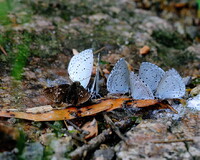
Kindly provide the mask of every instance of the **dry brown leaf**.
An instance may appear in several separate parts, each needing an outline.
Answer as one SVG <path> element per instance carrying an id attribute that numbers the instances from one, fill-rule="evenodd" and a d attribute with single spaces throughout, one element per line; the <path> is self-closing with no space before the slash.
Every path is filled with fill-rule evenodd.
<path id="1" fill-rule="evenodd" d="M 150 49 L 150 47 L 145 45 L 144 47 L 139 50 L 139 52 L 141 55 L 145 55 L 149 53 Z"/>
<path id="2" fill-rule="evenodd" d="M 75 49 L 72 49 L 73 55 L 76 55 L 80 53 Z"/>
<path id="3" fill-rule="evenodd" d="M 19 137 L 19 133 L 18 129 L 10 126 L 8 126 L 2 123 L 0 123 L 0 132 L 6 134 L 4 135 L 9 135 L 11 137 L 15 140 L 17 140 Z"/>
<path id="4" fill-rule="evenodd" d="M 86 139 L 92 138 L 98 135 L 98 125 L 96 119 L 94 118 L 93 120 L 88 122 L 83 125 L 82 130 L 88 131 L 90 133 L 83 138 Z"/>
<path id="5" fill-rule="evenodd" d="M 31 108 L 26 109 L 26 113 L 41 113 L 48 112 L 54 109 L 53 108 L 51 105 L 46 105 L 44 106 L 43 106 Z"/>
<path id="6" fill-rule="evenodd" d="M 96 102 L 96 104 L 88 105 L 90 106 L 76 107 L 69 107 L 65 109 L 55 109 L 45 113 L 33 113 L 19 112 L 15 112 L 8 110 L 1 110 L 0 113 L 0 117 L 12 117 L 29 120 L 38 121 L 48 121 L 65 120 L 76 119 L 74 118 L 89 116 L 94 115 L 103 111 L 111 111 L 118 108 L 122 108 L 124 105 L 128 105 L 132 107 L 143 108 L 147 108 L 152 106 L 156 104 L 160 106 L 154 109 L 163 109 L 168 108 L 177 113 L 177 111 L 167 104 L 164 104 L 158 100 L 134 100 L 130 98 L 118 98 L 116 99 L 101 99 Z"/>
<path id="7" fill-rule="evenodd" d="M 108 69 L 103 69 L 103 73 L 106 74 L 110 74 L 110 71 L 106 70 Z"/>
<path id="8" fill-rule="evenodd" d="M 134 100 L 127 103 L 127 105 L 132 105 L 132 107 L 143 108 L 143 107 L 147 107 L 153 105 L 158 104 L 160 101 L 156 99 L 150 99 L 148 100 Z"/>

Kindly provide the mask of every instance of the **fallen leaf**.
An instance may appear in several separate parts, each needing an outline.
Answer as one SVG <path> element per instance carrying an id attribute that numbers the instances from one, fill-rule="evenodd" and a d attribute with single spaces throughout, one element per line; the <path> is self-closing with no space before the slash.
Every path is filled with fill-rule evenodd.
<path id="1" fill-rule="evenodd" d="M 83 125 L 82 130 L 88 131 L 90 133 L 83 138 L 86 139 L 92 138 L 98 135 L 98 125 L 96 119 L 94 118 L 93 120 L 88 122 Z"/>
<path id="2" fill-rule="evenodd" d="M 103 73 L 106 74 L 110 74 L 110 73 L 107 69 L 103 69 Z"/>
<path id="3" fill-rule="evenodd" d="M 139 50 L 139 53 L 142 55 L 148 54 L 150 50 L 150 47 L 149 46 L 145 46 Z"/>
<path id="4" fill-rule="evenodd" d="M 45 113 L 36 113 L 18 112 L 14 112 L 10 110 L 1 110 L 0 113 L 0 117 L 13 117 L 17 118 L 22 119 L 37 121 L 48 121 L 67 120 L 74 119 L 80 117 L 90 116 L 94 115 L 103 111 L 111 111 L 118 108 L 122 108 L 124 105 L 128 105 L 132 107 L 142 108 L 146 107 L 147 108 L 152 106 L 158 103 L 158 107 L 155 109 L 166 109 L 166 108 L 170 109 L 176 113 L 178 112 L 174 109 L 174 108 L 167 104 L 164 104 L 158 100 L 134 100 L 130 98 L 121 98 L 113 99 L 115 98 L 111 99 L 101 99 L 96 102 L 96 104 L 92 104 L 92 105 L 80 107 L 81 106 L 75 107 L 70 107 L 63 109 L 55 109 Z"/>
<path id="5" fill-rule="evenodd" d="M 19 136 L 19 132 L 18 129 L 4 124 L 2 123 L 0 123 L 0 132 L 6 134 L 4 135 L 9 135 L 11 137 L 15 140 L 17 140 Z"/>
<path id="6" fill-rule="evenodd" d="M 112 102 L 111 104 L 109 99 L 107 100 L 100 100 L 96 103 L 98 104 L 93 104 L 89 106 L 79 107 L 69 107 L 65 109 L 55 109 L 51 111 L 44 113 L 33 113 L 19 112 L 15 112 L 8 110 L 1 110 L 0 113 L 0 117 L 13 117 L 21 119 L 31 120 L 36 121 L 51 121 L 64 120 L 69 119 L 67 120 L 74 119 L 80 117 L 89 116 L 94 115 L 100 112 L 104 111 L 108 109 L 112 106 Z"/>
<path id="7" fill-rule="evenodd" d="M 75 49 L 72 49 L 73 55 L 76 55 L 80 53 Z"/>
<path id="8" fill-rule="evenodd" d="M 181 3 L 176 3 L 174 6 L 177 8 L 182 8 L 186 7 L 187 3 L 183 3 L 179 2 Z"/>
<path id="9" fill-rule="evenodd" d="M 141 107 L 146 107 L 160 103 L 160 101 L 156 99 L 151 99 L 147 100 L 133 100 L 127 103 L 127 105 L 132 105 L 132 107 L 143 108 Z"/>
<path id="10" fill-rule="evenodd" d="M 48 112 L 54 109 L 52 107 L 51 105 L 46 105 L 44 106 L 43 106 L 31 108 L 26 109 L 26 111 L 24 112 L 29 113 L 41 113 Z"/>

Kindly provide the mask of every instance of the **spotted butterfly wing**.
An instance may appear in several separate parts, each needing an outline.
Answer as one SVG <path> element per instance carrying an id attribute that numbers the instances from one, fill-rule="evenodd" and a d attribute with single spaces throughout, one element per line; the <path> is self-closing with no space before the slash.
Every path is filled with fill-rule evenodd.
<path id="1" fill-rule="evenodd" d="M 185 95 L 185 86 L 184 82 L 182 78 L 175 69 L 170 69 L 170 70 L 166 72 L 164 76 L 161 80 L 158 86 L 157 90 L 155 94 L 156 97 L 161 99 L 165 99 L 180 98 Z"/>
<path id="2" fill-rule="evenodd" d="M 68 88 L 69 90 L 70 85 L 68 84 L 62 84 L 57 86 L 45 88 L 43 91 L 44 94 L 47 98 L 55 103 L 59 103 L 58 104 L 65 101 L 66 96 L 67 92 Z"/>
<path id="3" fill-rule="evenodd" d="M 91 95 L 90 94 L 80 83 L 81 82 L 76 82 L 78 81 L 74 82 L 73 82 L 68 89 L 66 95 L 65 101 L 67 104 L 71 104 L 76 106 L 84 103 L 88 101 Z"/>
<path id="4" fill-rule="evenodd" d="M 85 50 L 76 55 L 73 56 L 70 61 L 68 67 L 68 71 L 70 79 L 74 82 L 77 81 L 79 81 L 84 88 L 86 88 L 90 80 L 93 66 L 93 53 L 92 49 L 88 49 L 86 50 Z"/>
<path id="5" fill-rule="evenodd" d="M 154 99 L 154 96 L 149 86 L 138 77 L 138 75 L 137 75 L 133 72 L 131 72 L 130 75 L 130 84 L 131 94 L 132 98 L 137 99 Z"/>
<path id="6" fill-rule="evenodd" d="M 149 86 L 153 93 L 155 92 L 157 88 L 160 81 L 164 75 L 165 73 L 161 68 L 154 64 L 147 62 L 143 62 L 140 67 L 139 72 L 139 77 Z"/>
<path id="7" fill-rule="evenodd" d="M 113 69 L 108 77 L 107 82 L 107 89 L 109 93 L 113 93 L 114 94 L 119 93 L 123 94 L 128 92 L 129 90 L 129 72 L 126 62 L 122 57 L 115 65 Z"/>

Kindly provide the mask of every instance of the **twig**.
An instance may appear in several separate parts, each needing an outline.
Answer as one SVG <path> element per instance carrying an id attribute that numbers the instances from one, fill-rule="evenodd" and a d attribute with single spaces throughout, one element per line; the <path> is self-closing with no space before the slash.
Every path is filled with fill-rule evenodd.
<path id="1" fill-rule="evenodd" d="M 112 133 L 111 129 L 110 128 L 106 130 L 105 130 L 100 134 L 96 137 L 89 141 L 88 144 L 83 145 L 83 146 L 78 148 L 74 151 L 71 154 L 70 152 L 70 157 L 73 159 L 78 159 L 82 158 L 86 156 L 88 152 L 98 147 L 101 143 L 105 142 Z"/>
<path id="2" fill-rule="evenodd" d="M 103 47 L 93 53 L 94 54 L 98 53 L 105 49 L 107 47 Z"/>
<path id="3" fill-rule="evenodd" d="M 116 127 L 116 126 L 113 122 L 109 117 L 107 114 L 102 115 L 104 116 L 104 118 L 109 125 L 110 125 L 112 129 L 119 137 L 126 142 L 125 139 L 126 141 L 126 138 L 120 131 L 118 127 Z"/>
<path id="4" fill-rule="evenodd" d="M 85 131 L 79 128 L 79 127 L 69 120 L 64 120 L 65 124 L 66 122 L 68 123 L 72 126 L 77 130 L 82 133 L 83 132 Z M 67 125 L 68 124 L 66 124 L 66 125 Z"/>
<path id="5" fill-rule="evenodd" d="M 2 46 L 0 44 L 0 49 L 5 56 L 8 56 L 7 52 L 6 52 Z"/>
<path id="6" fill-rule="evenodd" d="M 67 134 L 76 140 L 81 141 L 79 142 L 88 143 L 82 138 L 77 136 L 77 135 L 70 133 L 67 129 L 66 133 L 67 131 Z M 64 121 L 64 122 L 67 128 L 67 126 L 68 126 L 65 120 Z"/>
<path id="7" fill-rule="evenodd" d="M 108 139 L 111 138 L 112 132 L 111 128 L 109 128 L 105 130 L 100 134 L 96 137 L 89 141 L 88 144 L 83 145 L 83 146 L 78 148 L 72 152 L 70 153 L 70 157 L 73 159 L 82 159 L 86 156 L 88 152 L 93 150 Z M 126 128 L 134 123 L 134 121 L 132 121 L 129 119 L 127 120 L 123 120 L 119 122 L 113 123 L 116 125 L 121 129 L 125 129 Z"/>
<path id="8" fill-rule="evenodd" d="M 184 142 L 193 142 L 193 139 L 178 139 L 176 140 L 172 140 L 164 141 L 166 140 L 160 141 L 153 141 L 153 143 L 171 143 Z"/>

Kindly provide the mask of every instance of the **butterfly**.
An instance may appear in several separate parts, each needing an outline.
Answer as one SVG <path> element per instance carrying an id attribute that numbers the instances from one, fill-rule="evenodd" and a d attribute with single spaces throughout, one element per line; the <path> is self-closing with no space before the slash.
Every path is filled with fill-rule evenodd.
<path id="1" fill-rule="evenodd" d="M 126 61 L 122 58 L 120 59 L 119 59 L 113 68 L 111 72 L 108 77 L 107 82 L 107 89 L 109 93 L 114 93 L 112 94 L 119 93 L 123 94 L 128 92 L 129 90 L 129 72 L 128 67 Z"/>
<path id="2" fill-rule="evenodd" d="M 142 80 L 138 75 L 133 72 L 130 72 L 130 86 L 131 94 L 132 98 L 137 99 L 154 99 L 154 96 L 152 91 L 148 85 L 149 84 L 147 84 L 144 82 Z"/>
<path id="3" fill-rule="evenodd" d="M 71 82 L 79 81 L 84 88 L 86 88 L 90 80 L 92 72 L 93 66 L 93 53 L 92 49 L 88 49 L 81 52 L 80 53 L 73 56 L 70 61 L 68 67 L 69 78 L 73 81 Z"/>
<path id="4" fill-rule="evenodd" d="M 185 85 L 182 78 L 175 69 L 171 69 L 168 71 L 164 72 L 164 76 L 162 70 L 158 66 L 145 62 L 141 67 L 143 68 L 139 70 L 139 76 L 138 78 L 134 73 L 130 73 L 130 80 L 131 96 L 136 99 L 154 99 L 154 97 L 161 99 L 166 99 L 181 98 L 185 93 Z M 148 70 L 150 74 L 153 74 L 148 76 Z M 145 74 L 141 74 L 142 71 Z M 155 81 L 155 86 L 154 84 Z"/>
<path id="5" fill-rule="evenodd" d="M 49 87 L 43 90 L 44 94 L 51 100 L 55 103 L 59 104 L 63 102 L 63 103 L 67 103 L 68 105 L 72 105 L 76 106 L 81 104 L 89 100 L 90 96 L 90 93 L 79 83 L 81 82 L 75 81 L 77 82 L 73 82 L 71 85 L 67 84 L 62 84 L 57 86 L 51 87 Z"/>
<path id="6" fill-rule="evenodd" d="M 170 99 L 183 97 L 185 95 L 185 91 L 186 89 L 185 84 L 182 77 L 179 74 L 175 69 L 171 69 L 167 71 L 166 70 L 165 74 L 161 80 L 159 84 L 155 93 L 155 95 L 157 98 L 164 99 Z"/>
<path id="7" fill-rule="evenodd" d="M 143 62 L 140 67 L 139 72 L 139 77 L 149 86 L 153 93 L 155 92 L 158 86 L 158 85 L 165 73 L 161 68 L 154 64 L 147 62 Z"/>
<path id="8" fill-rule="evenodd" d="M 88 84 L 91 77 L 93 65 L 93 53 L 92 49 L 87 49 L 72 57 L 70 61 L 68 66 L 68 70 L 69 76 L 72 82 L 71 84 L 62 84 L 57 86 L 49 87 L 43 90 L 43 93 L 51 100 L 55 103 L 61 103 L 63 102 L 72 105 L 79 105 L 85 102 L 89 99 L 91 95 L 90 94 L 87 90 L 86 88 Z"/>

